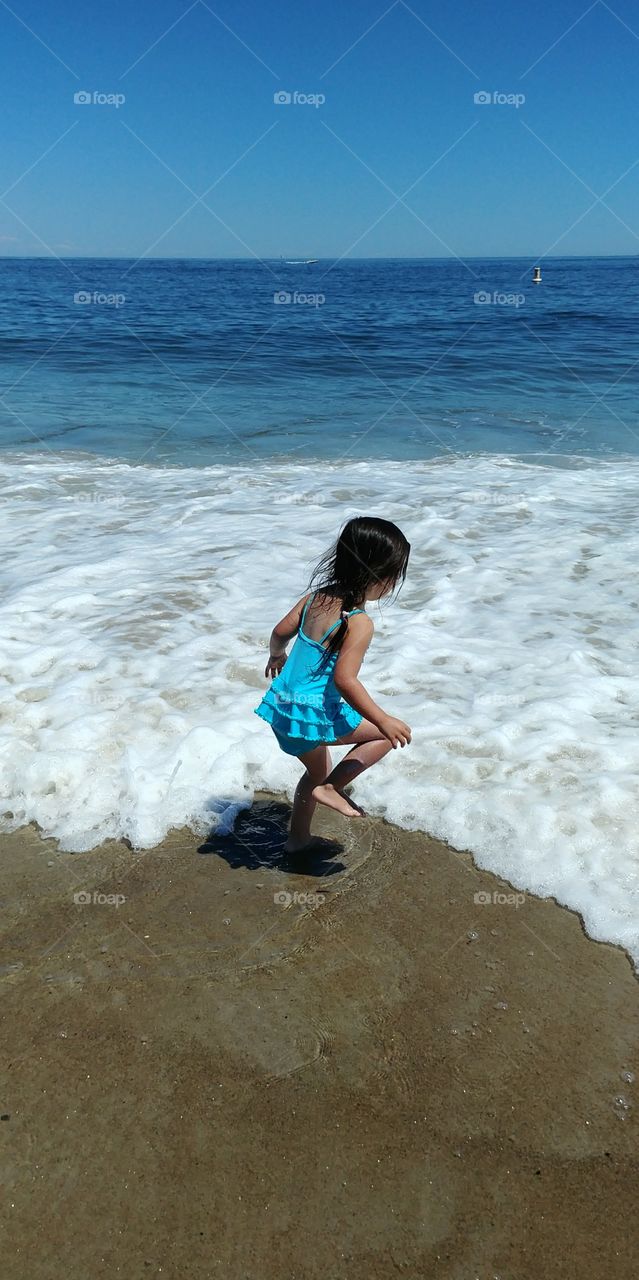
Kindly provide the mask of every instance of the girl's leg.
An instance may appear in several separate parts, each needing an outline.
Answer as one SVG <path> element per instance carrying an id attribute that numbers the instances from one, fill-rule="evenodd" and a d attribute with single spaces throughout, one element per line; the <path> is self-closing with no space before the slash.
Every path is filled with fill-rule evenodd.
<path id="1" fill-rule="evenodd" d="M 328 748 L 322 744 L 297 758 L 304 764 L 306 771 L 297 786 L 293 805 L 289 835 L 284 847 L 285 852 L 296 853 L 309 843 L 311 836 L 311 823 L 317 802 L 313 795 L 313 788 L 327 777 L 331 769 L 331 757 Z"/>
<path id="2" fill-rule="evenodd" d="M 363 720 L 353 732 L 339 740 L 339 745 L 354 743 L 353 748 L 339 763 L 322 783 L 315 786 L 312 793 L 315 800 L 328 806 L 349 817 L 363 816 L 363 810 L 344 794 L 344 788 L 362 772 L 383 758 L 392 748 L 391 743 L 381 735 L 380 730 L 370 722 Z"/>

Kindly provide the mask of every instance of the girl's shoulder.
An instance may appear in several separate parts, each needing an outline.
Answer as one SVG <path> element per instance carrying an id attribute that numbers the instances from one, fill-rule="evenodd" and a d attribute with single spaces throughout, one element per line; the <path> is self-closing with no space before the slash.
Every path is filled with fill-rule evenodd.
<path id="1" fill-rule="evenodd" d="M 305 610 L 307 605 L 312 598 L 313 592 L 308 592 L 296 602 L 285 616 L 280 619 L 275 628 L 282 634 L 295 635 L 301 625 Z"/>
<path id="2" fill-rule="evenodd" d="M 374 630 L 374 624 L 372 618 L 365 610 L 361 610 L 349 616 L 349 626 L 353 627 L 360 630 L 366 630 L 372 633 Z"/>
<path id="3" fill-rule="evenodd" d="M 348 622 L 348 628 L 344 643 L 350 640 L 355 643 L 368 645 L 374 633 L 374 624 L 372 619 L 364 610 L 349 617 Z"/>

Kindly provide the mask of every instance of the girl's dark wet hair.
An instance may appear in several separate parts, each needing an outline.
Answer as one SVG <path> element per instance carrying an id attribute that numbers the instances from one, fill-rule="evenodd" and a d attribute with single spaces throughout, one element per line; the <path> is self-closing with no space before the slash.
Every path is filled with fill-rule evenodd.
<path id="1" fill-rule="evenodd" d="M 349 520 L 343 528 L 335 544 L 321 560 L 314 571 L 309 585 L 320 595 L 341 601 L 342 612 L 346 613 L 363 604 L 367 590 L 373 585 L 388 583 L 392 589 L 403 582 L 406 574 L 410 552 L 410 544 L 398 527 L 390 521 L 373 517 L 361 516 Z M 336 652 L 341 646 L 348 627 L 348 620 L 342 616 L 341 626 L 334 631 L 326 648 L 329 654 Z"/>

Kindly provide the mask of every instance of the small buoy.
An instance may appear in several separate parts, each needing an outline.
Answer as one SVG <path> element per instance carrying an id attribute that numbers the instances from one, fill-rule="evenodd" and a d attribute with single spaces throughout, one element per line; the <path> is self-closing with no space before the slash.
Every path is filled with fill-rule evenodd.
<path id="1" fill-rule="evenodd" d="M 541 268 L 537 266 L 534 269 L 532 280 L 533 283 L 541 283 L 542 281 Z"/>

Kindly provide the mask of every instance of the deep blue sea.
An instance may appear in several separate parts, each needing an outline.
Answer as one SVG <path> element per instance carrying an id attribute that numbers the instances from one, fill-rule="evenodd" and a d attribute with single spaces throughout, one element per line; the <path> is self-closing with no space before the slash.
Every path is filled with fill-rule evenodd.
<path id="1" fill-rule="evenodd" d="M 301 769 L 253 712 L 264 691 L 265 652 L 271 627 L 306 591 L 310 570 L 349 517 L 367 512 L 397 522 L 412 544 L 408 577 L 396 601 L 372 610 L 375 632 L 362 675 L 378 704 L 412 725 L 412 743 L 357 779 L 357 798 L 370 814 L 441 837 L 524 892 L 549 895 L 579 911 L 591 935 L 625 945 L 639 963 L 639 680 L 637 664 L 639 585 L 639 259 L 549 259 L 539 286 L 522 260 L 297 262 L 3 260 L 0 267 L 0 830 L 32 823 L 66 850 L 89 850 L 110 837 L 152 850 L 170 828 L 228 829 L 258 789 L 293 794 Z M 476 930 L 492 932 L 506 906 L 478 904 Z M 343 824 L 344 862 L 349 864 L 349 825 Z M 538 944 L 522 933 L 530 957 Z"/>
<path id="2" fill-rule="evenodd" d="M 305 263 L 230 261 L 4 259 L 0 264 L 0 439 L 2 448 L 76 450 L 156 464 L 201 465 L 269 457 L 421 458 L 480 453 L 539 456 L 637 454 L 639 441 L 639 258 L 593 259 L 549 259 L 540 285 L 531 284 L 532 268 L 523 260 L 352 260 Z"/>

